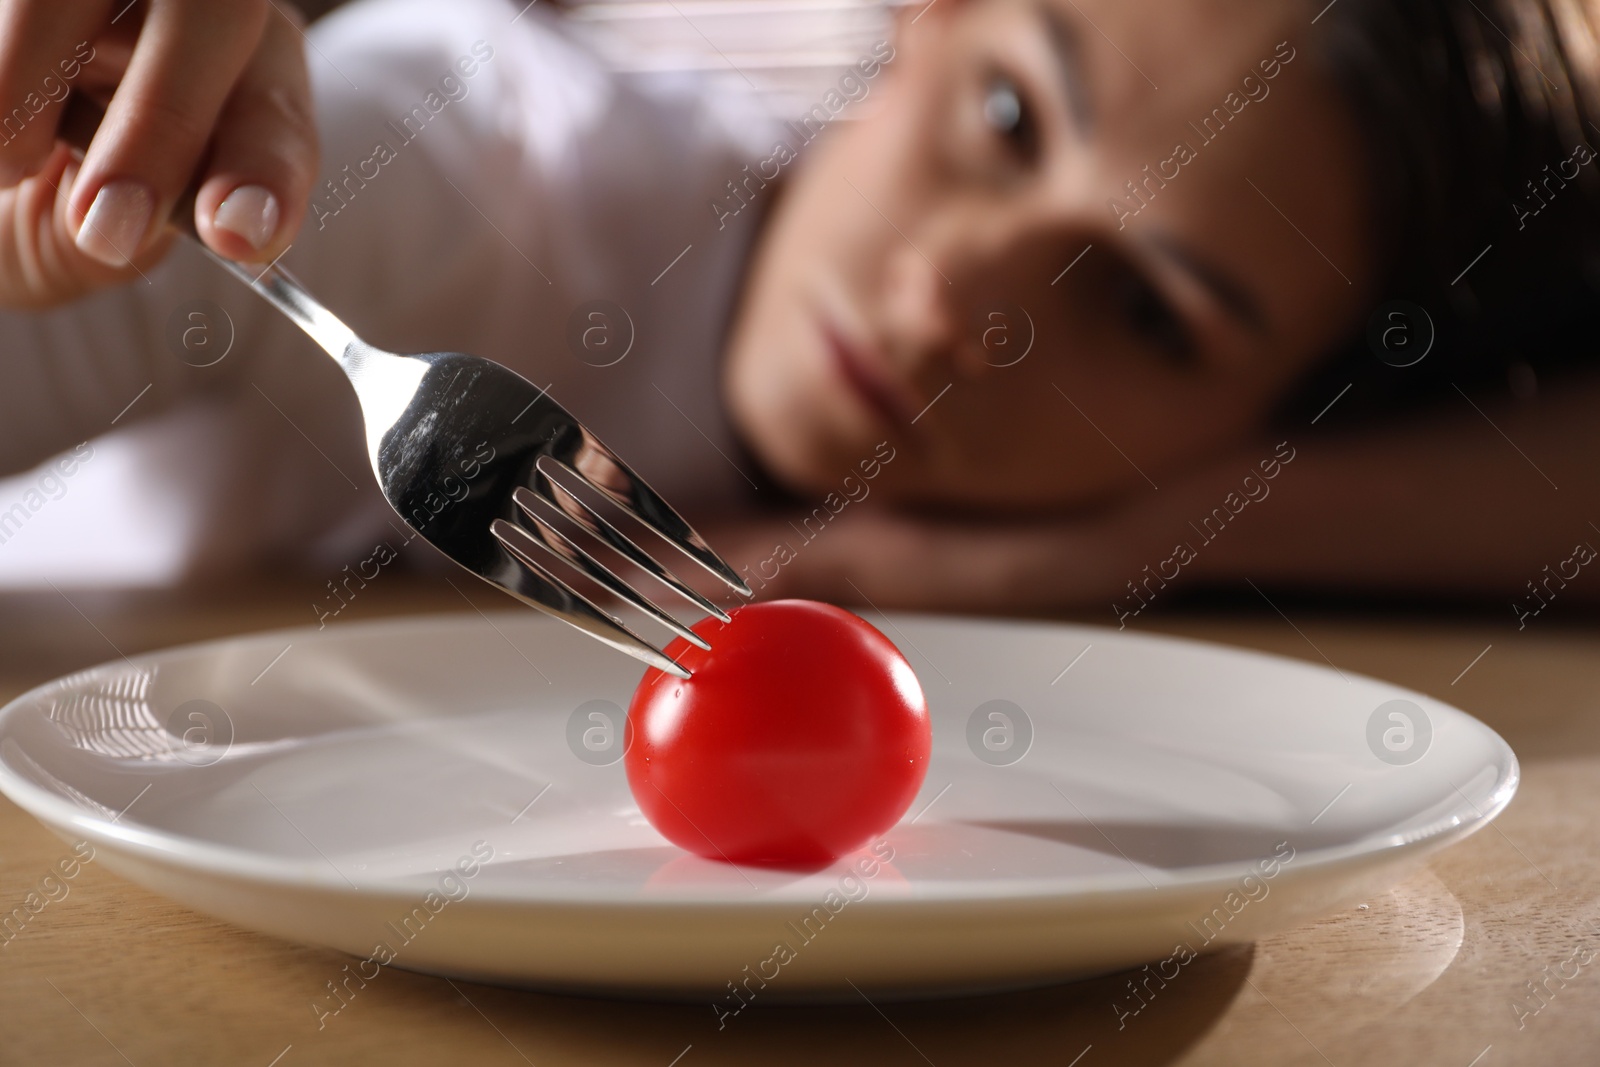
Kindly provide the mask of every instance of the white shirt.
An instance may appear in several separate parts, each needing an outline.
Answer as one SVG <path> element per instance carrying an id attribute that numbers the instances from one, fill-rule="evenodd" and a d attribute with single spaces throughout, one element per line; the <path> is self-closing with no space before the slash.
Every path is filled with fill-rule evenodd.
<path id="1" fill-rule="evenodd" d="M 720 219 L 711 206 L 746 164 L 770 149 L 772 122 L 755 107 L 690 75 L 613 73 L 568 34 L 557 16 L 500 0 L 365 0 L 314 25 L 308 50 L 321 137 L 324 182 L 284 264 L 361 337 L 395 351 L 458 350 L 496 359 L 544 387 L 690 517 L 733 506 L 752 491 L 721 406 L 717 362 L 759 213 Z M 44 314 L 0 313 L 0 471 L 16 472 L 88 439 L 88 458 L 0 479 L 0 585 L 166 582 L 184 574 L 288 558 L 336 571 L 394 536 L 396 520 L 373 484 L 354 396 L 333 361 L 256 295 L 185 242 L 144 280 Z M 584 321 L 589 347 L 567 342 L 575 310 L 590 300 L 610 300 L 626 317 Z M 225 345 L 231 319 L 233 344 L 219 363 L 199 368 Z M 203 300 L 225 312 L 192 314 Z"/>

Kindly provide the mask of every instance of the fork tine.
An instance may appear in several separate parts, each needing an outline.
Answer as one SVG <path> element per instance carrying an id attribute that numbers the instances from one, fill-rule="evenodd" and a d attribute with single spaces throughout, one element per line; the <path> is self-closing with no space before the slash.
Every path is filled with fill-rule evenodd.
<path id="1" fill-rule="evenodd" d="M 612 570 L 581 547 L 551 522 L 537 513 L 527 500 L 516 495 L 526 491 L 519 487 L 513 498 L 529 519 L 536 523 L 542 536 L 534 538 L 546 550 L 583 572 L 614 595 L 628 603 L 677 635 L 704 649 L 709 649 L 711 645 L 691 629 L 658 608 L 626 583 Z M 561 544 L 552 544 L 550 540 L 552 534 Z"/>
<path id="2" fill-rule="evenodd" d="M 525 514 L 536 519 L 535 508 L 539 502 L 553 508 L 608 544 L 620 554 L 664 584 L 696 607 L 724 622 L 732 621 L 726 611 L 686 585 L 640 547 L 635 542 L 576 495 L 547 478 L 552 488 L 561 490 L 582 509 L 582 514 L 575 514 L 556 506 L 553 501 L 524 487 L 518 487 L 513 493 L 513 500 Z M 567 465 L 551 460 L 577 479 L 584 480 Z"/>
<path id="3" fill-rule="evenodd" d="M 542 464 L 548 459 L 591 488 L 609 498 L 743 597 L 750 598 L 754 595 L 748 585 L 715 553 L 698 533 L 639 476 L 607 447 L 587 431 L 583 439 L 583 451 L 570 457 L 572 462 L 550 455 L 541 456 L 538 462 Z M 594 457 L 599 459 L 626 484 L 626 491 L 603 484 L 600 480 L 581 472 L 579 468 Z"/>
<path id="4" fill-rule="evenodd" d="M 687 679 L 691 673 L 662 650 L 649 643 L 548 570 L 535 556 L 537 548 L 552 551 L 522 527 L 501 518 L 491 522 L 491 533 L 507 552 L 544 584 L 531 595 L 514 590 L 520 598 L 598 639 L 612 647 L 676 677 Z"/>

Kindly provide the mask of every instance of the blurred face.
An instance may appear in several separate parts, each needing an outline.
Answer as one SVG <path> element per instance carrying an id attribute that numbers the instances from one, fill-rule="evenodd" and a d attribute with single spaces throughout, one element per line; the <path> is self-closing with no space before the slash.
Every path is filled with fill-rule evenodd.
<path id="1" fill-rule="evenodd" d="M 778 479 L 801 491 L 827 492 L 886 439 L 897 449 L 879 484 L 901 502 L 1007 509 L 1071 506 L 1138 486 L 1247 438 L 1288 385 L 1355 322 L 1371 269 L 1357 132 L 1310 56 L 1315 32 L 1300 5 L 1241 0 L 941 0 L 900 14 L 894 54 L 857 121 L 838 124 L 806 148 L 758 249 L 734 325 L 725 370 L 727 401 L 743 438 Z"/>

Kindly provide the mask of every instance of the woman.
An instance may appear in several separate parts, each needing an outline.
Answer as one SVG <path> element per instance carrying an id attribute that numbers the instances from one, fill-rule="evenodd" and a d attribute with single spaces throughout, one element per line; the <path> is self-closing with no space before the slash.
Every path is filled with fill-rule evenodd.
<path id="1" fill-rule="evenodd" d="M 168 243 L 158 224 L 195 172 L 203 175 L 195 222 L 219 254 L 264 263 L 297 244 L 287 261 L 366 332 L 394 327 L 383 287 L 349 281 L 375 258 L 449 288 L 448 313 L 410 321 L 396 347 L 462 347 L 518 365 L 504 338 L 577 321 L 580 339 L 597 311 L 577 298 L 617 282 L 623 254 L 666 266 L 611 303 L 650 358 L 551 367 L 546 356 L 517 367 L 558 377 L 555 392 L 698 520 L 721 513 L 737 521 L 712 536 L 764 595 L 799 594 L 904 606 L 1020 608 L 1106 602 L 1122 626 L 1176 588 L 1248 580 L 1260 585 L 1521 597 L 1598 531 L 1587 524 L 1600 474 L 1591 411 L 1595 384 L 1558 365 L 1583 362 L 1594 277 L 1596 12 L 1584 2 L 1430 0 L 1267 6 L 1234 0 L 1135 6 L 1109 0 L 953 0 L 901 10 L 889 49 L 864 57 L 853 83 L 867 96 L 859 122 L 833 125 L 830 99 L 787 127 L 661 88 L 608 83 L 607 91 L 565 106 L 550 66 L 577 83 L 596 77 L 541 11 L 465 4 L 449 33 L 418 3 L 368 3 L 318 26 L 310 40 L 317 92 L 309 94 L 299 31 L 277 7 L 164 0 L 117 23 L 111 4 L 46 15 L 36 0 L 12 0 L 0 29 L 0 99 L 19 99 L 87 40 L 80 85 L 116 89 L 107 121 L 80 168 L 53 142 L 53 110 L 25 122 L 0 147 L 8 182 L 0 292 L 26 308 L 58 304 L 110 283 L 140 281 Z M 246 543 L 216 531 L 273 525 L 251 551 L 287 551 L 373 506 L 357 448 L 262 475 L 285 484 L 268 510 L 235 495 L 193 553 Z M 400 123 L 393 175 L 423 159 L 462 199 L 419 202 L 424 184 L 380 176 L 391 172 L 358 131 L 363 94 L 384 96 L 390 115 L 426 87 L 428 62 L 448 72 L 481 32 L 499 59 L 425 130 Z M 290 397 L 337 385 L 328 376 L 262 384 L 265 361 L 230 360 L 206 388 L 247 396 L 284 451 L 328 418 L 293 419 Z M 451 230 L 487 222 L 537 276 L 502 285 L 448 254 Z M 604 126 L 613 148 L 585 142 L 579 179 L 543 148 L 553 127 Z M 36 425 L 3 452 L 12 469 L 76 439 Z M 23 326 L 12 343 L 75 352 L 109 347 Z M 473 174 L 508 165 L 523 181 L 464 188 L 460 160 L 487 151 Z M 419 215 L 403 236 L 361 224 L 359 212 Z M 326 177 L 309 212 L 316 152 L 309 114 L 322 120 Z M 103 420 L 139 385 L 105 393 L 93 415 Z M 387 34 L 409 75 L 384 81 Z M 100 321 L 139 318 L 127 304 L 99 304 Z M 474 347 L 462 319 L 496 318 Z M 202 385 L 159 383 L 168 405 Z M 661 130 L 704 130 L 685 150 Z M 79 412 L 74 433 L 108 425 Z"/>

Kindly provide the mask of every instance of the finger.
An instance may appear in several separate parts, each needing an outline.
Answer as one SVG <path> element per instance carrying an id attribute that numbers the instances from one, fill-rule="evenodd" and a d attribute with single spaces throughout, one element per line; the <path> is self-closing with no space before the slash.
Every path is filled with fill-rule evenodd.
<path id="1" fill-rule="evenodd" d="M 7 279 L 5 306 L 19 308 L 47 308 L 102 286 L 138 277 L 163 255 L 169 234 L 152 241 L 134 263 L 118 270 L 84 255 L 75 245 L 66 223 L 70 192 L 79 167 L 71 148 L 59 144 L 35 173 L 11 189 L 0 193 L 0 274 Z"/>
<path id="2" fill-rule="evenodd" d="M 881 609 L 940 610 L 1015 610 L 1057 606 L 1065 599 L 1079 599 L 1081 592 L 1065 597 L 1062 573 L 1075 565 L 1068 557 L 1069 536 L 1062 528 L 1045 525 L 937 522 L 885 516 L 863 515 L 811 542 L 798 545 L 782 567 L 757 566 L 758 575 L 777 572 L 758 593 L 762 598 L 799 596 Z M 1085 585 L 1098 588 L 1101 576 L 1084 575 Z"/>
<path id="3" fill-rule="evenodd" d="M 37 307 L 44 303 L 49 294 L 56 292 L 75 294 L 79 291 L 59 269 L 51 248 L 56 233 L 52 223 L 63 172 L 72 165 L 70 154 L 60 148 L 46 158 L 35 174 L 0 195 L 6 206 L 0 238 L 0 272 L 15 283 L 6 287 L 9 307 Z"/>
<path id="4" fill-rule="evenodd" d="M 177 236 L 171 230 L 164 230 L 147 242 L 131 262 L 120 266 L 112 266 L 83 253 L 73 239 L 69 224 L 72 193 L 82 166 L 69 147 L 62 145 L 56 149 L 65 160 L 61 175 L 48 190 L 50 205 L 47 226 L 41 228 L 35 244 L 42 274 L 51 279 L 49 293 L 68 292 L 74 286 L 83 291 L 135 279 L 149 280 L 146 273 L 158 263 Z M 53 155 L 43 171 L 28 182 L 46 186 L 55 157 Z"/>
<path id="5" fill-rule="evenodd" d="M 220 115 L 204 182 L 195 203 L 195 222 L 202 239 L 219 253 L 230 258 L 266 262 L 280 255 L 299 228 L 318 169 L 318 146 L 301 28 L 285 14 L 271 13 L 260 44 Z"/>
<path id="6" fill-rule="evenodd" d="M 189 181 L 211 137 L 219 112 L 258 43 L 267 12 L 266 0 L 153 0 L 127 71 L 86 154 L 70 203 L 69 218 L 79 249 L 111 266 L 120 266 L 136 256 L 168 214 Z"/>
<path id="7" fill-rule="evenodd" d="M 89 43 L 108 16 L 110 0 L 63 4 L 36 0 L 3 0 L 0 4 L 0 109 L 0 187 L 11 187 L 39 169 L 51 154 L 61 101 L 94 58 L 95 48 Z"/>

